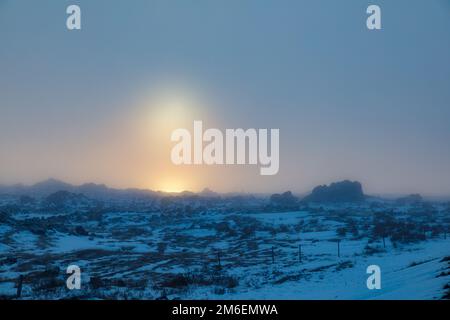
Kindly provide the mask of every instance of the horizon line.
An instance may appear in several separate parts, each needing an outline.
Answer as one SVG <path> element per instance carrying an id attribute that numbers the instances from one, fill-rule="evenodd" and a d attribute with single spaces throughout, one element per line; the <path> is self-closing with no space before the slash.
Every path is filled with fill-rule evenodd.
<path id="1" fill-rule="evenodd" d="M 32 187 L 45 182 L 53 181 L 55 182 L 69 185 L 73 187 L 80 187 L 91 184 L 97 186 L 102 186 L 108 189 L 125 191 L 128 190 L 144 191 L 148 192 L 169 194 L 180 195 L 184 193 L 188 193 L 199 194 L 206 191 L 210 191 L 219 195 L 234 194 L 261 195 L 268 195 L 290 191 L 295 195 L 303 196 L 311 193 L 314 188 L 318 186 L 328 186 L 331 184 L 336 182 L 349 181 L 362 183 L 357 180 L 347 179 L 343 179 L 338 181 L 334 181 L 317 185 L 308 191 L 301 192 L 297 191 L 293 191 L 287 188 L 283 191 L 252 192 L 246 191 L 228 191 L 222 192 L 213 190 L 209 187 L 205 187 L 199 191 L 186 190 L 178 191 L 171 191 L 157 190 L 148 188 L 132 187 L 114 187 L 105 183 L 89 182 L 84 182 L 79 184 L 52 177 L 38 181 L 34 183 L 27 184 L 22 182 L 7 184 L 0 183 L 0 187 Z M 450 194 L 433 194 L 418 192 L 420 193 L 415 192 L 397 193 L 365 193 L 363 189 L 363 194 L 367 196 L 374 197 L 385 198 L 406 196 L 414 194 L 418 194 L 425 198 L 450 198 Z"/>

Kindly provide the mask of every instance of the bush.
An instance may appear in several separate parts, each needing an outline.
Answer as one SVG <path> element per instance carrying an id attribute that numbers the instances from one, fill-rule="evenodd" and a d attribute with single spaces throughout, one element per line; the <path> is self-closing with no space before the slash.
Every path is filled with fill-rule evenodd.
<path id="1" fill-rule="evenodd" d="M 367 244 L 364 249 L 364 254 L 367 255 L 372 255 L 377 253 L 381 253 L 385 251 L 384 250 L 380 248 L 369 246 L 371 245 Z"/>
<path id="2" fill-rule="evenodd" d="M 336 232 L 339 237 L 345 237 L 347 232 L 347 229 L 345 227 L 342 227 L 338 228 Z"/>

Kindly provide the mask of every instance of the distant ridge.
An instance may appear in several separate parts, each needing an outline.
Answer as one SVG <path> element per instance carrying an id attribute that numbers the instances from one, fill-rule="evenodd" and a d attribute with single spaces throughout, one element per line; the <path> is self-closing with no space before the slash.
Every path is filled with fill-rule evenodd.
<path id="1" fill-rule="evenodd" d="M 125 200 L 154 199 L 168 196 L 173 197 L 191 197 L 195 196 L 205 198 L 215 198 L 222 197 L 226 198 L 237 197 L 250 197 L 269 198 L 273 204 L 281 205 L 278 200 L 282 199 L 283 205 L 288 201 L 295 202 L 285 198 L 289 198 L 287 193 L 279 199 L 277 197 L 277 193 L 271 200 L 271 194 L 266 194 L 235 192 L 219 193 L 206 188 L 199 192 L 185 191 L 177 193 L 173 192 L 154 191 L 149 189 L 130 188 L 124 189 L 111 188 L 104 184 L 86 183 L 79 185 L 73 185 L 57 179 L 51 178 L 32 185 L 17 184 L 11 185 L 0 185 L 0 195 L 23 196 L 27 196 L 35 198 L 44 198 L 59 191 L 65 191 L 77 194 L 82 194 L 91 199 L 102 200 L 108 200 L 112 199 L 117 200 Z M 345 181 L 335 182 L 328 185 L 321 185 L 314 188 L 309 194 L 297 195 L 301 202 L 356 202 L 378 198 L 396 201 L 402 203 L 419 203 L 426 200 L 441 201 L 450 201 L 450 196 L 433 197 L 431 196 L 423 197 L 418 194 L 414 194 L 405 196 L 395 195 L 375 195 L 373 196 L 365 195 L 361 183 L 357 181 L 343 180 Z"/>
<path id="2" fill-rule="evenodd" d="M 79 186 L 74 185 L 52 178 L 47 180 L 40 182 L 30 186 L 21 185 L 7 186 L 0 186 L 0 194 L 20 195 L 18 196 L 24 195 L 41 198 L 44 198 L 61 191 L 77 194 L 81 194 L 89 198 L 101 200 L 126 198 L 129 199 L 130 197 L 137 198 L 145 198 L 154 197 L 162 194 L 151 190 L 137 189 L 118 189 L 110 188 L 103 184 L 86 183 Z"/>

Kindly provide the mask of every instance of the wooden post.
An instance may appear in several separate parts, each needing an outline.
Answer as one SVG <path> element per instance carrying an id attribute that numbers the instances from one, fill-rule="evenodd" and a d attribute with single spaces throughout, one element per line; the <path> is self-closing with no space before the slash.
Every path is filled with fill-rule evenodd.
<path id="1" fill-rule="evenodd" d="M 299 261 L 301 264 L 302 260 L 302 248 L 300 243 L 299 245 Z"/>
<path id="2" fill-rule="evenodd" d="M 217 250 L 217 256 L 218 262 L 218 266 L 221 267 L 221 254 L 220 250 Z"/>
<path id="3" fill-rule="evenodd" d="M 18 280 L 17 289 L 17 298 L 20 298 L 21 297 L 23 282 L 23 275 L 20 275 Z"/>
<path id="4" fill-rule="evenodd" d="M 338 257 L 340 257 L 340 240 L 337 241 L 338 251 Z"/>
<path id="5" fill-rule="evenodd" d="M 274 248 L 272 245 L 272 263 L 276 262 L 275 261 L 275 257 Z"/>

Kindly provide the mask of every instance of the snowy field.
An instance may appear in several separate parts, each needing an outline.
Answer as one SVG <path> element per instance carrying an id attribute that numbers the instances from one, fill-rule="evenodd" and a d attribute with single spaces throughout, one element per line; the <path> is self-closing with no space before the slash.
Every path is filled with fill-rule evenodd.
<path id="1" fill-rule="evenodd" d="M 46 212 L 37 206 L 25 209 L 3 210 L 0 220 L 0 297 L 10 299 L 16 298 L 18 278 L 23 275 L 23 287 L 21 299 L 263 299 L 441 299 L 448 296 L 449 276 L 450 239 L 447 235 L 450 215 L 448 204 L 441 203 L 412 206 L 398 206 L 388 201 L 372 204 L 304 207 L 290 212 L 260 212 L 230 209 L 222 202 L 181 209 L 177 206 L 167 209 L 147 211 L 108 207 L 80 210 L 61 209 L 56 212 Z M 79 265 L 82 271 L 82 289 L 71 291 L 66 288 L 66 268 L 70 265 Z M 369 265 L 378 265 L 381 269 L 382 290 L 369 290 L 366 285 L 367 276 L 366 270 Z"/>

